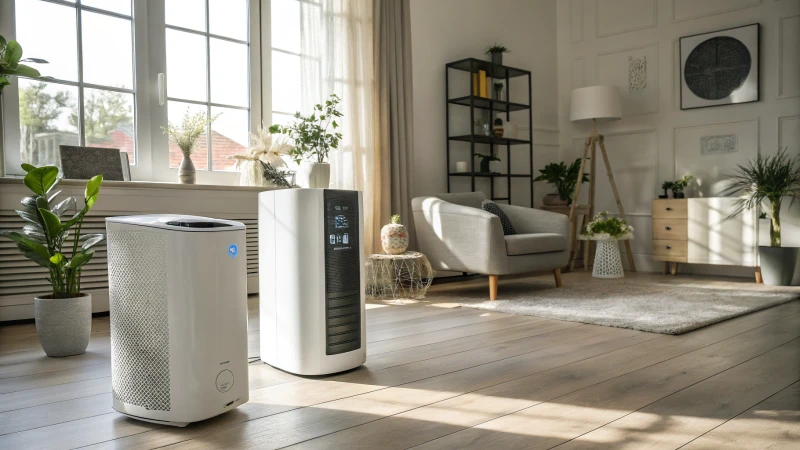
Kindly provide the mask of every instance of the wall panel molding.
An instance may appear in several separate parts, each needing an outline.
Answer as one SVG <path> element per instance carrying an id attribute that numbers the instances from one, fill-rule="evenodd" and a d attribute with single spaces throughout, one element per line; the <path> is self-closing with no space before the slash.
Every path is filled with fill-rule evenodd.
<path id="1" fill-rule="evenodd" d="M 800 54 L 800 15 L 793 15 L 779 18 L 778 23 L 778 49 L 777 90 L 777 98 L 782 99 L 787 98 L 800 97 Z M 784 22 L 791 21 L 790 27 L 794 27 L 794 36 L 790 35 L 787 40 L 784 33 L 788 28 Z M 784 88 L 784 82 L 794 83 L 792 87 Z M 784 58 L 789 59 L 789 61 L 784 61 Z M 787 70 L 788 74 L 784 75 Z"/>
<path id="2" fill-rule="evenodd" d="M 793 115 L 791 116 L 784 116 L 778 117 L 777 135 L 779 148 L 789 147 L 790 154 L 800 155 L 800 115 Z M 785 133 L 787 130 L 787 123 L 791 123 L 797 128 L 798 140 L 794 142 L 787 142 L 785 139 Z"/>
<path id="3" fill-rule="evenodd" d="M 570 31 L 570 39 L 573 44 L 583 41 L 584 31 L 584 5 L 583 0 L 570 0 L 569 9 Z"/>
<path id="4" fill-rule="evenodd" d="M 645 29 L 656 27 L 658 23 L 658 9 L 656 0 L 597 0 L 596 4 L 595 19 L 595 34 L 597 38 L 602 38 Z M 607 31 L 603 31 L 604 27 L 602 23 L 603 15 L 601 12 L 610 12 L 610 17 L 620 19 L 624 25 L 615 27 L 611 25 Z M 645 7 L 642 18 L 646 18 L 647 22 L 636 23 L 635 20 L 630 18 L 630 14 L 637 8 Z M 617 11 L 611 11 L 617 8 L 622 9 Z"/>
<path id="5" fill-rule="evenodd" d="M 620 87 L 623 106 L 623 116 L 631 116 L 658 113 L 660 109 L 659 60 L 659 52 L 658 43 L 649 43 L 642 45 L 605 51 L 597 53 L 595 63 L 596 84 L 610 84 Z M 640 54 L 649 53 L 650 53 L 646 66 L 647 88 L 650 93 L 648 98 L 641 97 L 641 93 L 631 93 L 627 87 L 629 72 L 629 61 L 624 58 L 611 62 L 616 64 L 605 69 L 601 68 L 603 60 L 615 55 L 626 54 Z"/>
<path id="6" fill-rule="evenodd" d="M 717 7 L 707 8 L 699 8 L 702 3 L 697 0 L 672 0 L 671 5 L 671 17 L 673 23 L 680 22 L 737 10 L 757 6 L 761 4 L 761 0 L 705 0 L 710 4 L 717 4 Z M 681 8 L 685 8 L 683 14 L 678 10 Z"/>

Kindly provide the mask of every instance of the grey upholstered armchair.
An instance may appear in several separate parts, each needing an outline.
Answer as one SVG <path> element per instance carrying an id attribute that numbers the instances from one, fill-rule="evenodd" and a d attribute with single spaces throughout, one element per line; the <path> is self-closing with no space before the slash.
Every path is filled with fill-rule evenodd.
<path id="1" fill-rule="evenodd" d="M 489 275 L 491 301 L 497 297 L 498 276 L 549 270 L 553 271 L 557 288 L 561 286 L 561 270 L 568 262 L 569 246 L 568 242 L 569 220 L 565 215 L 536 209 L 502 204 L 497 204 L 509 218 L 517 234 L 504 236 L 502 225 L 498 216 L 482 209 L 482 203 L 487 197 L 481 192 L 440 194 L 434 196 L 413 198 L 412 203 L 418 247 L 428 258 L 433 268 L 437 270 L 466 272 Z"/>

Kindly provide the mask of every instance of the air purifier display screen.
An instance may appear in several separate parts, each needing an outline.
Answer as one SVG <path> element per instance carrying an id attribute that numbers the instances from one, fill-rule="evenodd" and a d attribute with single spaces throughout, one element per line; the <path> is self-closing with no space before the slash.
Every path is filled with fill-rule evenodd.
<path id="1" fill-rule="evenodd" d="M 339 229 L 344 228 L 348 228 L 348 220 L 346 216 L 342 214 L 340 214 L 335 216 L 335 228 Z"/>

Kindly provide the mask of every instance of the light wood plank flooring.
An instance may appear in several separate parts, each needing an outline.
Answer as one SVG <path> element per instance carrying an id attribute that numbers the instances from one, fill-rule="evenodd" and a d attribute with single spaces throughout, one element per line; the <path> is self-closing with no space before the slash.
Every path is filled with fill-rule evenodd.
<path id="1" fill-rule="evenodd" d="M 450 305 L 423 301 L 374 303 L 367 306 L 368 363 L 362 368 L 328 377 L 297 377 L 258 362 L 250 364 L 250 402 L 227 414 L 180 429 L 139 422 L 120 415 L 111 408 L 108 317 L 94 318 L 92 339 L 87 354 L 68 358 L 47 358 L 40 349 L 33 324 L 0 327 L 0 449 L 69 448 L 261 448 L 376 449 L 625 448 L 790 448 L 800 440 L 800 301 L 794 301 L 677 336 L 459 308 Z M 250 354 L 258 355 L 257 297 L 250 299 Z M 670 282 L 671 276 L 627 274 L 632 282 Z M 762 289 L 757 285 L 736 280 L 706 279 L 708 283 Z M 564 274 L 564 283 L 579 282 L 585 273 Z M 440 284 L 431 289 L 444 292 L 458 285 Z"/>

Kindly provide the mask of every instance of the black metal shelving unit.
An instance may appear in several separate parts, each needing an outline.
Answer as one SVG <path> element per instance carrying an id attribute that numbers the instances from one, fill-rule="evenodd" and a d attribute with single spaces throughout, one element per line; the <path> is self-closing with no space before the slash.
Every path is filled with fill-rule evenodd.
<path id="1" fill-rule="evenodd" d="M 471 177 L 471 191 L 475 191 L 477 178 L 489 178 L 490 186 L 490 198 L 511 203 L 511 179 L 516 178 L 529 178 L 531 208 L 534 202 L 533 173 L 533 141 L 509 138 L 496 138 L 474 133 L 475 109 L 489 110 L 490 124 L 495 118 L 495 113 L 506 113 L 506 121 L 510 120 L 510 113 L 517 111 L 528 111 L 528 125 L 532 139 L 532 113 L 531 71 L 493 64 L 489 61 L 468 58 L 446 64 L 446 130 L 447 168 L 448 172 L 447 181 L 448 192 L 451 192 L 451 177 Z M 505 174 L 479 172 L 475 171 L 475 145 L 489 145 L 491 154 L 495 154 L 498 146 L 506 146 L 506 158 L 507 170 Z M 500 100 L 473 95 L 472 75 L 482 70 L 494 80 L 504 80 L 507 100 Z M 450 105 L 470 107 L 470 129 L 473 134 L 450 136 Z M 449 172 L 451 167 L 450 162 L 451 142 L 465 142 L 470 144 L 470 172 Z M 466 71 L 470 73 L 468 91 L 471 95 L 450 98 L 450 70 Z M 512 147 L 527 145 L 529 150 L 529 172 L 525 174 L 511 173 L 511 157 Z M 527 77 L 528 85 L 527 104 L 510 102 L 510 78 Z M 507 197 L 495 197 L 495 179 L 506 179 Z"/>

